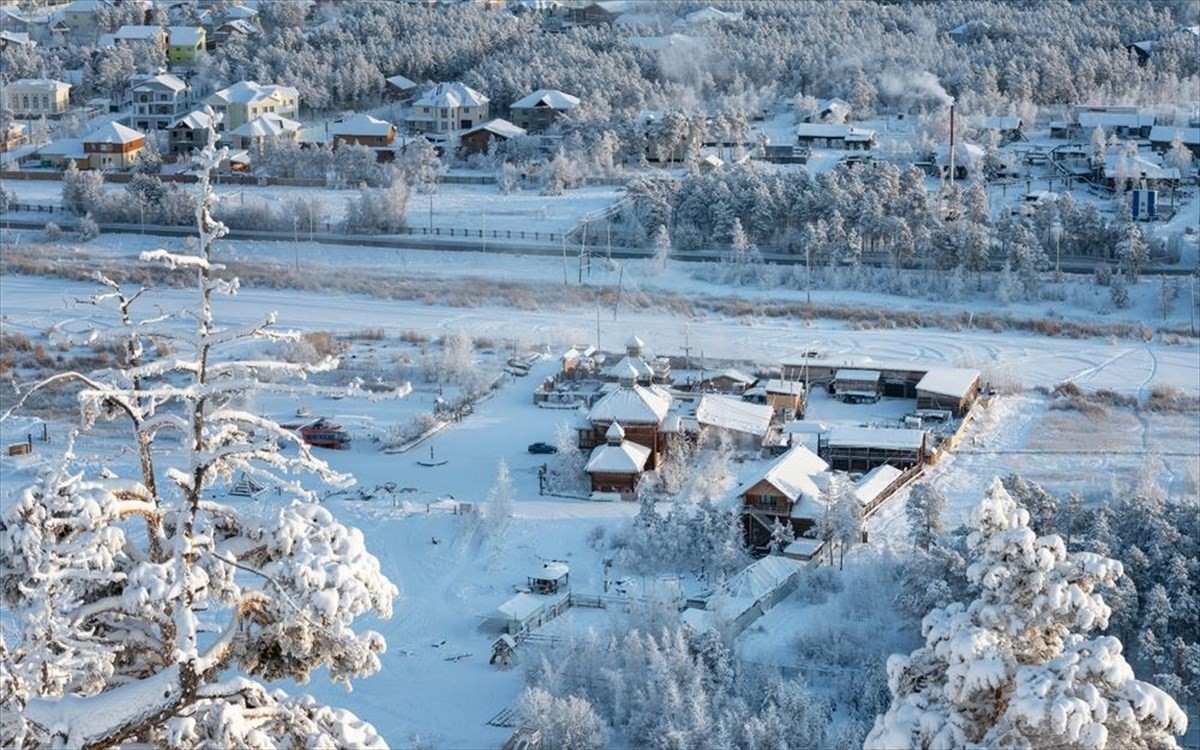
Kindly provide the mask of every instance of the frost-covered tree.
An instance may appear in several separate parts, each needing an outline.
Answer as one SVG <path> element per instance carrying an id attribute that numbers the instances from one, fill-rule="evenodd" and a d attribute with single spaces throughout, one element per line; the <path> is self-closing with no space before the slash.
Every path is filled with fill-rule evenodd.
<path id="1" fill-rule="evenodd" d="M 571 493 L 582 491 L 585 476 L 584 471 L 586 457 L 579 448 L 576 433 L 569 423 L 564 421 L 558 424 L 555 431 L 555 444 L 558 450 L 549 461 L 548 478 L 550 489 L 558 492 Z"/>
<path id="2" fill-rule="evenodd" d="M 944 516 L 947 500 L 939 488 L 927 482 L 913 486 L 906 503 L 906 512 L 909 523 L 909 533 L 916 547 L 928 551 L 944 529 Z"/>
<path id="3" fill-rule="evenodd" d="M 1086 637 L 1089 632 L 1106 627 L 1111 611 L 1096 588 L 1113 585 L 1122 574 L 1121 563 L 1087 552 L 1068 553 L 1058 535 L 1038 536 L 1029 528 L 1029 515 L 995 479 L 981 504 L 971 513 L 967 577 L 978 593 L 969 605 L 958 602 L 931 611 L 921 623 L 926 645 L 907 656 L 893 655 L 887 665 L 893 702 L 885 715 L 878 717 L 866 741 L 865 748 L 1012 747 L 1168 748 L 1186 729 L 1188 719 L 1173 699 L 1161 689 L 1136 679 L 1122 652 L 1122 642 L 1113 636 Z"/>
<path id="4" fill-rule="evenodd" d="M 1132 283 L 1137 283 L 1141 270 L 1149 260 L 1149 245 L 1145 240 L 1139 227 L 1134 222 L 1130 221 L 1119 229 L 1120 235 L 1116 248 L 1116 255 L 1122 267 Z"/>
<path id="5" fill-rule="evenodd" d="M 542 734 L 541 747 L 565 750 L 599 750 L 605 746 L 607 732 L 604 724 L 588 701 L 578 696 L 556 697 L 540 687 L 529 687 L 522 693 L 518 710 L 523 724 L 539 730 Z"/>
<path id="6" fill-rule="evenodd" d="M 498 538 L 503 536 L 506 531 L 514 512 L 514 491 L 510 471 L 506 461 L 502 459 L 498 462 L 496 477 L 487 495 L 487 504 L 485 510 L 485 517 L 489 527 L 488 533 Z"/>
<path id="7" fill-rule="evenodd" d="M 0 746 L 102 748 L 133 744 L 140 746 L 384 747 L 374 728 L 347 712 L 267 687 L 280 679 L 303 683 L 318 672 L 343 685 L 379 670 L 382 636 L 353 626 L 361 615 L 389 617 L 397 592 L 364 546 L 362 533 L 339 523 L 292 475 L 305 473 L 342 486 L 353 480 L 333 471 L 290 431 L 238 405 L 267 375 L 274 381 L 333 366 L 329 360 L 314 368 L 284 363 L 275 357 L 243 358 L 248 346 L 269 347 L 297 336 L 274 330 L 272 319 L 244 328 L 221 325 L 215 315 L 214 296 L 237 292 L 237 281 L 220 278 L 211 254 L 225 227 L 212 218 L 208 174 L 221 158 L 210 145 L 201 157 L 198 254 L 149 251 L 142 258 L 194 276 L 198 302 L 176 320 L 137 316 L 136 302 L 143 295 L 104 277 L 93 303 L 114 310 L 117 325 L 88 332 L 87 341 L 119 351 L 121 366 L 97 373 L 62 372 L 30 388 L 78 385 L 84 431 L 103 418 L 127 423 L 135 476 L 124 477 L 80 463 L 69 447 L 62 461 L 53 463 L 0 514 L 0 591 L 13 626 L 9 651 L 0 647 L 0 666 L 4 711 L 23 703 L 19 721 L 0 720 Z M 280 486 L 281 498 L 253 509 L 214 500 L 210 489 L 241 471 Z M 173 353 L 157 359 L 155 343 L 164 343 Z M 283 453 L 280 440 L 295 447 Z"/>
<path id="8" fill-rule="evenodd" d="M 72 159 L 63 174 L 61 199 L 64 210 L 78 215 L 82 215 L 95 210 L 100 206 L 104 198 L 104 182 L 102 173 L 96 170 L 80 171 Z"/>

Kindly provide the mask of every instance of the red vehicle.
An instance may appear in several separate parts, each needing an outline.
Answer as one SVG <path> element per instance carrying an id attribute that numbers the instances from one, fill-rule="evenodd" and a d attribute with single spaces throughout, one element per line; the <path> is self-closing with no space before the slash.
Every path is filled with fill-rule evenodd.
<path id="1" fill-rule="evenodd" d="M 341 426 L 325 419 L 321 418 L 300 428 L 301 437 L 306 443 L 312 446 L 339 449 L 348 447 L 351 439 L 350 434 L 343 430 Z"/>

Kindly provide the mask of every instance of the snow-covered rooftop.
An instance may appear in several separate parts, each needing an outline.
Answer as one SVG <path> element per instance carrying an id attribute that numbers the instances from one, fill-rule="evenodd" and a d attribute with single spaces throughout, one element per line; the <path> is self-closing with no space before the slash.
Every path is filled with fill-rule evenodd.
<path id="1" fill-rule="evenodd" d="M 558 562 L 550 562 L 542 564 L 544 565 L 533 573 L 528 577 L 538 580 L 557 580 L 569 574 L 569 567 L 566 563 Z"/>
<path id="2" fill-rule="evenodd" d="M 81 159 L 86 158 L 86 154 L 83 148 L 82 141 L 77 139 L 58 139 L 38 149 L 38 153 L 42 155 L 59 157 L 71 159 Z"/>
<path id="3" fill-rule="evenodd" d="M 634 377 L 635 379 L 650 378 L 653 376 L 653 370 L 646 362 L 639 357 L 631 357 L 626 355 L 614 365 L 606 370 L 606 374 L 610 377 L 617 378 Z"/>
<path id="4" fill-rule="evenodd" d="M 1155 125 L 1155 115 L 1137 112 L 1079 112 L 1078 117 L 1078 124 L 1084 129 L 1124 127 L 1139 129 L 1145 127 L 1151 127 Z"/>
<path id="5" fill-rule="evenodd" d="M 56 93 L 61 90 L 70 90 L 71 84 L 65 82 L 52 79 L 37 79 L 25 78 L 13 81 L 6 86 L 11 87 L 17 87 Z"/>
<path id="6" fill-rule="evenodd" d="M 594 448 L 585 467 L 585 473 L 639 474 L 643 471 L 651 451 L 646 447 L 630 441 L 624 441 L 617 445 L 605 444 Z"/>
<path id="7" fill-rule="evenodd" d="M 975 388 L 980 375 L 978 370 L 963 368 L 935 368 L 929 370 L 919 382 L 916 387 L 918 392 L 922 391 L 959 398 L 963 397 Z"/>
<path id="8" fill-rule="evenodd" d="M 739 605 L 746 606 L 770 593 L 804 568 L 803 563 L 779 556 L 770 556 L 759 559 L 724 583 L 723 587 L 729 598 Z"/>
<path id="9" fill-rule="evenodd" d="M 624 424 L 658 424 L 665 418 L 669 410 L 671 401 L 670 395 L 660 388 L 649 386 L 634 385 L 617 388 L 600 399 L 591 409 L 589 419 L 594 422 L 618 421 Z"/>
<path id="10" fill-rule="evenodd" d="M 1179 180 L 1181 176 L 1178 167 L 1167 167 L 1141 156 L 1131 156 L 1120 154 L 1110 154 L 1106 157 L 1104 169 L 1104 176 L 1109 179 L 1122 177 L 1170 180 Z"/>
<path id="11" fill-rule="evenodd" d="M 272 137 L 287 133 L 297 132 L 301 127 L 301 123 L 273 113 L 266 113 L 246 123 L 232 131 L 231 135 L 241 137 Z"/>
<path id="12" fill-rule="evenodd" d="M 114 34 L 104 36 L 110 36 L 117 41 L 154 41 L 160 38 L 163 32 L 163 28 L 159 26 L 145 25 L 123 25 Z"/>
<path id="13" fill-rule="evenodd" d="M 197 110 L 190 113 L 170 124 L 169 128 L 186 127 L 195 130 L 206 129 L 211 126 L 213 117 L 203 110 Z"/>
<path id="14" fill-rule="evenodd" d="M 414 106 L 435 107 L 480 107 L 489 101 L 488 97 L 464 84 L 458 81 L 450 83 L 439 83 L 433 88 L 423 94 L 414 101 Z"/>
<path id="15" fill-rule="evenodd" d="M 774 411 L 770 406 L 750 403 L 733 397 L 707 394 L 701 397 L 695 413 L 695 419 L 701 425 L 711 426 L 745 433 L 761 437 L 767 434 Z"/>
<path id="16" fill-rule="evenodd" d="M 902 474 L 901 470 L 888 464 L 884 464 L 873 469 L 862 477 L 856 484 L 854 489 L 855 495 L 864 506 L 876 499 L 885 488 L 893 482 Z"/>
<path id="17" fill-rule="evenodd" d="M 875 130 L 857 128 L 847 124 L 817 123 L 801 123 L 796 126 L 796 136 L 802 138 L 822 138 L 849 139 L 853 138 L 864 139 L 872 138 L 875 134 Z"/>
<path id="18" fill-rule="evenodd" d="M 533 108 L 548 108 L 558 110 L 568 110 L 577 107 L 581 101 L 578 97 L 553 89 L 540 89 L 518 100 L 511 105 L 512 109 Z"/>
<path id="19" fill-rule="evenodd" d="M 1153 142 L 1159 142 L 1170 143 L 1179 133 L 1185 145 L 1195 146 L 1200 145 L 1200 127 L 1155 126 L 1150 129 L 1149 140 Z"/>
<path id="20" fill-rule="evenodd" d="M 765 391 L 772 394 L 801 395 L 804 391 L 804 386 L 803 382 L 778 379 L 769 379 L 760 384 Z"/>
<path id="21" fill-rule="evenodd" d="M 137 92 L 141 91 L 164 90 L 176 93 L 187 89 L 187 83 L 176 76 L 168 73 L 162 73 L 152 76 L 140 76 L 134 77 L 132 91 Z"/>
<path id="22" fill-rule="evenodd" d="M 524 621 L 539 612 L 545 606 L 545 599 L 528 593 L 520 592 L 499 606 L 498 611 L 503 618 L 520 621 Z"/>
<path id="23" fill-rule="evenodd" d="M 96 129 L 81 139 L 84 144 L 93 143 L 122 144 L 130 143 L 145 137 L 143 133 L 116 122 L 110 122 Z"/>
<path id="24" fill-rule="evenodd" d="M 391 123 L 374 117 L 365 113 L 359 113 L 348 118 L 336 122 L 329 128 L 332 135 L 359 136 L 387 136 L 391 131 L 393 127 Z"/>
<path id="25" fill-rule="evenodd" d="M 767 481 L 792 502 L 796 502 L 803 494 L 814 498 L 820 496 L 820 489 L 811 477 L 825 471 L 829 468 L 827 463 L 803 445 L 796 445 L 772 462 L 762 474 L 742 483 L 735 492 L 740 495 L 761 481 Z"/>
<path id="26" fill-rule="evenodd" d="M 835 426 L 830 430 L 828 444 L 834 446 L 869 447 L 902 450 L 919 450 L 923 445 L 926 434 L 924 430 L 895 428 L 876 428 L 852 426 Z"/>
<path id="27" fill-rule="evenodd" d="M 271 84 L 260 84 L 254 81 L 242 81 L 214 93 L 210 98 L 220 103 L 251 103 L 274 96 L 289 96 L 299 98 L 299 90 L 294 87 Z"/>
<path id="28" fill-rule="evenodd" d="M 193 46 L 200 43 L 205 34 L 204 30 L 200 27 L 184 26 L 169 26 L 167 30 L 169 38 L 169 44 L 177 46 Z"/>
<path id="29" fill-rule="evenodd" d="M 878 382 L 881 376 L 880 372 L 871 370 L 843 368 L 838 370 L 835 374 L 835 380 L 842 381 L 861 381 Z"/>
<path id="30" fill-rule="evenodd" d="M 495 118 L 465 132 L 464 135 L 480 131 L 486 131 L 506 139 L 523 136 L 527 134 L 526 130 L 502 118 Z"/>
<path id="31" fill-rule="evenodd" d="M 385 79 L 386 82 L 396 88 L 402 91 L 410 90 L 419 86 L 416 82 L 402 75 L 395 75 Z"/>

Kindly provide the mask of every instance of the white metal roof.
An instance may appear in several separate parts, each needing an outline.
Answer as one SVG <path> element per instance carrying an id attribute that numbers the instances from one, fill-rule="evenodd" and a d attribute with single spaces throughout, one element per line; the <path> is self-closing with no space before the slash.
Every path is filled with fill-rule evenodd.
<path id="1" fill-rule="evenodd" d="M 1121 127 L 1138 128 L 1155 126 L 1155 115 L 1147 114 L 1136 112 L 1079 112 L 1078 117 L 1078 123 L 1083 128 L 1093 128 L 1097 127 L 1106 128 Z"/>
<path id="2" fill-rule="evenodd" d="M 1178 180 L 1181 176 L 1178 167 L 1166 167 L 1141 156 L 1127 156 L 1123 154 L 1109 154 L 1106 159 L 1104 169 L 1105 178 L 1115 178 L 1123 176 L 1133 179 L 1140 178 Z"/>
<path id="3" fill-rule="evenodd" d="M 83 148 L 82 141 L 75 139 L 58 139 L 38 149 L 37 153 L 46 156 L 53 156 L 71 159 L 83 159 L 87 156 Z"/>
<path id="4" fill-rule="evenodd" d="M 868 447 L 902 450 L 920 450 L 926 435 L 925 430 L 894 428 L 876 428 L 849 426 L 835 426 L 830 431 L 828 443 L 831 446 Z"/>
<path id="5" fill-rule="evenodd" d="M 724 587 L 730 599 L 756 601 L 780 586 L 804 567 L 801 562 L 778 556 L 769 556 L 758 560 L 725 582 Z"/>
<path id="6" fill-rule="evenodd" d="M 568 110 L 577 107 L 581 101 L 578 97 L 553 89 L 540 89 L 513 103 L 510 108 L 515 109 L 538 108 L 547 108 L 557 110 Z"/>
<path id="7" fill-rule="evenodd" d="M 330 131 L 332 135 L 363 136 L 387 136 L 392 129 L 392 124 L 365 113 L 359 113 L 331 125 Z"/>
<path id="8" fill-rule="evenodd" d="M 700 424 L 746 433 L 760 437 L 767 435 L 774 409 L 767 405 L 754 404 L 726 396 L 707 394 L 701 397 L 695 413 L 696 421 Z"/>
<path id="9" fill-rule="evenodd" d="M 164 90 L 176 93 L 187 89 L 187 83 L 178 77 L 168 73 L 163 73 L 158 75 L 148 76 L 137 76 L 132 79 L 133 86 L 131 91 L 136 92 L 143 90 Z"/>
<path id="10" fill-rule="evenodd" d="M 807 558 L 812 556 L 823 546 L 824 542 L 820 539 L 804 538 L 799 538 L 788 544 L 783 550 L 785 555 L 795 555 Z"/>
<path id="11" fill-rule="evenodd" d="M 977 370 L 964 368 L 935 368 L 928 371 L 916 386 L 918 392 L 923 391 L 960 398 L 968 394 L 975 387 L 981 373 Z"/>
<path id="12" fill-rule="evenodd" d="M 151 41 L 159 38 L 163 32 L 162 26 L 140 25 L 123 25 L 112 36 L 117 40 L 147 40 Z"/>
<path id="13" fill-rule="evenodd" d="M 804 383 L 797 381 L 786 381 L 779 379 L 770 379 L 761 383 L 761 387 L 768 393 L 778 394 L 797 395 L 803 394 L 804 390 Z"/>
<path id="14" fill-rule="evenodd" d="M 650 449 L 639 444 L 629 441 L 624 441 L 619 445 L 602 445 L 594 448 L 585 467 L 585 473 L 639 474 L 644 470 L 646 462 L 650 454 Z"/>
<path id="15" fill-rule="evenodd" d="M 667 416 L 671 401 L 670 395 L 660 389 L 636 385 L 617 388 L 600 399 L 592 408 L 589 415 L 590 421 L 618 421 L 624 424 L 658 424 Z"/>

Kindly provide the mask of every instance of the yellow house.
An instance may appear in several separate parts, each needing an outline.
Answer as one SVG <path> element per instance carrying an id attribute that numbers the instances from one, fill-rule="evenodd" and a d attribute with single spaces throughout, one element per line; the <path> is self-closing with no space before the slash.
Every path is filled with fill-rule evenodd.
<path id="1" fill-rule="evenodd" d="M 261 85 L 252 81 L 243 81 L 214 93 L 203 101 L 210 106 L 223 117 L 219 127 L 222 132 L 233 130 L 264 114 L 274 114 L 286 118 L 298 118 L 299 93 L 295 87 L 276 85 Z"/>
<path id="2" fill-rule="evenodd" d="M 22 117 L 57 116 L 69 109 L 69 93 L 72 85 L 64 82 L 50 79 L 19 79 L 6 84 L 3 88 L 6 108 L 16 115 Z"/>
<path id="3" fill-rule="evenodd" d="M 167 49 L 168 59 L 171 63 L 190 64 L 206 52 L 206 30 L 201 27 L 179 26 L 171 26 L 167 28 L 168 34 L 168 44 Z"/>

